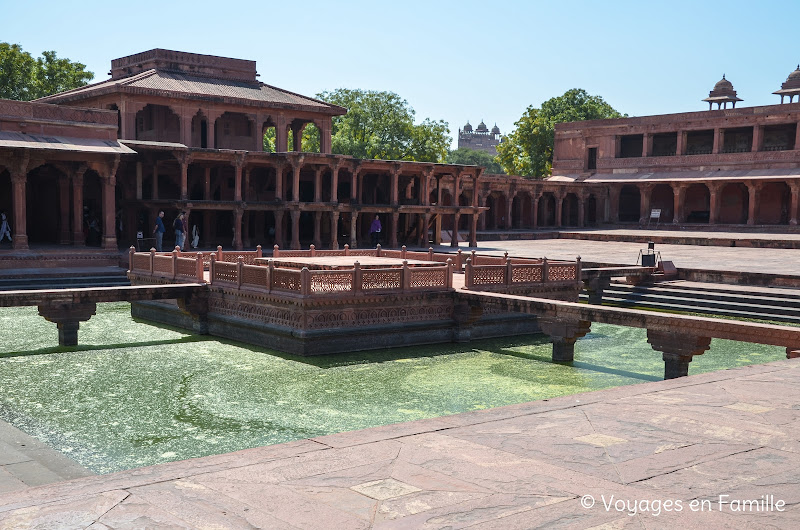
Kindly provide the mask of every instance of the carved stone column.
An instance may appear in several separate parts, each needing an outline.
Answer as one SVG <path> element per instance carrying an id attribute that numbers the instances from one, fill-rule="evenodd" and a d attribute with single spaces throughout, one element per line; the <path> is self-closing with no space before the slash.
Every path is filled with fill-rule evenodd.
<path id="1" fill-rule="evenodd" d="M 513 196 L 510 194 L 506 202 L 506 214 L 505 225 L 503 228 L 510 230 L 513 226 Z"/>
<path id="2" fill-rule="evenodd" d="M 602 305 L 602 298 L 604 290 L 610 286 L 611 278 L 609 277 L 595 277 L 584 280 L 583 283 L 588 295 L 588 303 L 592 305 Z"/>
<path id="3" fill-rule="evenodd" d="M 72 231 L 73 229 L 72 244 L 75 246 L 85 246 L 85 236 L 83 230 L 83 191 L 84 175 L 87 169 L 87 165 L 80 165 L 71 177 L 73 190 L 73 216 Z"/>
<path id="4" fill-rule="evenodd" d="M 470 227 L 469 238 L 469 245 L 472 247 L 477 247 L 477 229 L 479 214 L 476 213 L 471 215 Z"/>
<path id="5" fill-rule="evenodd" d="M 640 197 L 640 216 L 639 223 L 642 224 L 646 223 L 649 219 L 651 199 L 651 193 L 653 186 L 651 183 L 647 183 L 639 185 Z"/>
<path id="6" fill-rule="evenodd" d="M 322 249 L 321 238 L 321 220 L 322 212 L 318 211 L 314 211 L 314 228 L 313 243 L 316 249 Z"/>
<path id="7" fill-rule="evenodd" d="M 753 225 L 756 221 L 757 203 L 761 186 L 760 183 L 752 182 L 747 182 L 746 184 L 749 193 L 748 202 L 748 212 L 747 225 Z"/>
<path id="8" fill-rule="evenodd" d="M 392 169 L 390 174 L 391 178 L 391 189 L 390 193 L 391 193 L 390 203 L 393 207 L 398 205 L 399 185 L 399 176 L 400 166 L 396 164 Z"/>
<path id="9" fill-rule="evenodd" d="M 158 161 L 154 161 L 152 168 L 151 193 L 151 199 L 158 200 L 159 196 L 158 191 Z"/>
<path id="10" fill-rule="evenodd" d="M 338 203 L 338 182 L 340 165 L 337 162 L 331 169 L 331 203 Z"/>
<path id="11" fill-rule="evenodd" d="M 275 164 L 276 175 L 275 192 L 275 196 L 276 200 L 280 201 L 284 200 L 283 188 L 284 180 L 284 161 L 280 161 Z"/>
<path id="12" fill-rule="evenodd" d="M 564 198 L 563 194 L 559 193 L 560 194 L 555 194 L 555 205 L 556 209 L 555 214 L 555 227 L 562 227 L 562 222 L 563 202 Z"/>
<path id="13" fill-rule="evenodd" d="M 397 233 L 399 229 L 399 212 L 395 211 L 391 214 L 390 237 L 389 244 L 390 248 L 397 248 L 398 244 L 397 237 Z"/>
<path id="14" fill-rule="evenodd" d="M 285 210 L 274 211 L 275 225 L 275 233 L 274 244 L 277 244 L 280 248 L 284 248 L 284 224 Z"/>
<path id="15" fill-rule="evenodd" d="M 800 217 L 800 182 L 795 181 L 790 185 L 791 195 L 791 202 L 789 216 L 790 217 L 789 222 L 790 225 L 798 225 L 798 220 Z"/>
<path id="16" fill-rule="evenodd" d="M 80 322 L 88 321 L 96 312 L 96 303 L 92 302 L 73 303 L 71 302 L 49 302 L 49 303 L 38 306 L 39 314 L 47 320 L 57 324 L 58 330 L 59 346 L 74 346 L 78 344 L 78 333 Z"/>
<path id="17" fill-rule="evenodd" d="M 233 164 L 235 169 L 234 188 L 234 201 L 240 202 L 242 199 L 242 172 L 244 157 L 236 155 L 234 158 Z"/>
<path id="18" fill-rule="evenodd" d="M 350 239 L 350 248 L 352 249 L 357 248 L 357 224 L 358 212 L 352 210 L 351 214 Z"/>
<path id="19" fill-rule="evenodd" d="M 679 224 L 684 222 L 684 202 L 687 186 L 683 184 L 673 184 L 673 212 L 674 210 L 673 219 L 673 224 Z"/>
<path id="20" fill-rule="evenodd" d="M 337 211 L 331 211 L 330 214 L 331 238 L 332 238 L 331 245 L 331 250 L 339 250 L 338 236 L 338 232 L 339 228 L 338 223 L 340 213 Z"/>
<path id="21" fill-rule="evenodd" d="M 585 224 L 585 208 L 586 196 L 582 193 L 578 198 L 578 226 L 582 228 Z"/>
<path id="22" fill-rule="evenodd" d="M 116 211 L 115 193 L 116 187 L 116 171 L 119 160 L 118 156 L 116 162 L 112 166 L 107 174 L 101 176 L 102 185 L 103 207 L 103 248 L 109 250 L 113 250 L 117 249 L 116 231 L 115 227 Z"/>
<path id="23" fill-rule="evenodd" d="M 720 211 L 721 198 L 720 196 L 722 188 L 722 184 L 718 182 L 708 183 L 708 187 L 710 195 L 710 214 L 709 223 L 713 225 L 718 224 Z"/>
<path id="24" fill-rule="evenodd" d="M 240 208 L 236 208 L 233 213 L 234 213 L 234 230 L 233 245 L 235 250 L 243 250 L 242 233 L 243 210 Z"/>
<path id="25" fill-rule="evenodd" d="M 318 203 L 322 201 L 322 172 L 325 166 L 318 166 L 315 168 L 314 185 L 314 202 Z"/>
<path id="26" fill-rule="evenodd" d="M 452 235 L 450 246 L 455 248 L 459 246 L 459 226 L 461 213 L 455 212 L 454 217 Z"/>
<path id="27" fill-rule="evenodd" d="M 702 337 L 687 333 L 660 331 L 647 329 L 648 342 L 655 350 L 662 352 L 665 365 L 665 380 L 688 375 L 688 366 L 694 356 L 702 354 L 710 347 L 711 337 Z"/>
<path id="28" fill-rule="evenodd" d="M 536 230 L 538 227 L 538 206 L 539 200 L 542 195 L 540 194 L 535 194 L 532 198 L 532 227 Z"/>
<path id="29" fill-rule="evenodd" d="M 13 237 L 12 248 L 19 250 L 27 250 L 29 247 L 26 223 L 27 219 L 26 189 L 27 177 L 26 171 L 12 171 L 10 176 L 12 187 L 13 225 Z"/>
<path id="30" fill-rule="evenodd" d="M 609 212 L 610 218 L 611 223 L 619 223 L 619 206 L 621 190 L 621 186 L 611 186 L 609 189 L 609 198 L 610 202 L 609 206 L 610 210 Z"/>
<path id="31" fill-rule="evenodd" d="M 300 210 L 292 210 L 290 213 L 291 217 L 292 227 L 292 236 L 291 249 L 296 250 L 300 250 L 299 231 Z"/>
<path id="32" fill-rule="evenodd" d="M 136 189 L 136 200 L 142 200 L 143 196 L 143 165 L 141 161 L 136 161 L 136 184 L 135 182 Z"/>
<path id="33" fill-rule="evenodd" d="M 549 335 L 553 344 L 552 357 L 553 362 L 572 362 L 574 359 L 574 346 L 577 339 L 586 335 L 590 331 L 591 321 L 575 320 L 575 321 L 545 317 L 539 317 L 538 322 L 543 334 Z"/>

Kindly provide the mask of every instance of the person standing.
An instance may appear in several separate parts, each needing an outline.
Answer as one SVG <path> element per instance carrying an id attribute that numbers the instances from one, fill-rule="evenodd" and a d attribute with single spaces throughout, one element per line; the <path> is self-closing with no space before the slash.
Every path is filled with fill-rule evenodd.
<path id="1" fill-rule="evenodd" d="M 380 234 L 382 229 L 382 226 L 378 214 L 376 214 L 374 219 L 371 224 L 370 230 L 370 234 L 372 241 L 372 246 L 378 247 L 377 246 L 380 238 Z"/>
<path id="2" fill-rule="evenodd" d="M 173 226 L 175 233 L 175 246 L 180 248 L 182 251 L 186 232 L 184 217 L 184 212 L 180 212 L 179 216 L 174 220 Z"/>
<path id="3" fill-rule="evenodd" d="M 166 231 L 163 221 L 163 218 L 165 214 L 164 211 L 159 211 L 158 215 L 156 219 L 155 226 L 153 233 L 155 237 L 156 243 L 156 250 L 162 253 L 163 235 Z"/>
<path id="4" fill-rule="evenodd" d="M 2 212 L 0 215 L 1 216 L 0 233 L 0 243 L 7 237 L 10 243 L 12 241 L 11 230 L 7 218 L 6 213 Z"/>

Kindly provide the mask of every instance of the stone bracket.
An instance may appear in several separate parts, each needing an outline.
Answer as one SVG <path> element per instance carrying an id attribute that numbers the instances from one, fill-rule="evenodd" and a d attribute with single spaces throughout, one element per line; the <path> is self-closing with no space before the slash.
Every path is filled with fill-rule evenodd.
<path id="1" fill-rule="evenodd" d="M 471 333 L 472 325 L 483 315 L 483 308 L 480 304 L 464 303 L 456 303 L 453 308 L 453 319 L 456 325 L 454 330 L 453 337 L 454 342 L 469 342 L 471 339 Z"/>
<path id="2" fill-rule="evenodd" d="M 209 293 L 205 291 L 190 294 L 183 298 L 177 298 L 177 304 L 180 309 L 191 316 L 193 320 L 193 330 L 200 334 L 208 334 Z"/>
<path id="3" fill-rule="evenodd" d="M 647 329 L 648 342 L 654 350 L 662 352 L 665 365 L 665 371 L 664 380 L 688 375 L 688 366 L 694 356 L 703 354 L 710 346 L 711 338 L 687 333 L 668 331 L 662 331 Z"/>
<path id="4" fill-rule="evenodd" d="M 573 320 L 559 319 L 544 317 L 539 317 L 538 322 L 542 333 L 549 335 L 553 344 L 552 358 L 553 362 L 572 362 L 574 359 L 574 346 L 576 341 L 590 332 L 591 326 L 591 322 L 583 320 Z"/>
<path id="5" fill-rule="evenodd" d="M 583 280 L 584 287 L 588 294 L 588 303 L 594 305 L 601 305 L 603 293 L 610 285 L 611 281 L 611 277 L 595 277 L 584 281 Z"/>
<path id="6" fill-rule="evenodd" d="M 39 314 L 47 320 L 57 324 L 59 343 L 60 346 L 76 346 L 78 343 L 78 333 L 80 322 L 88 321 L 96 312 L 96 303 L 92 302 L 52 301 L 38 306 Z"/>

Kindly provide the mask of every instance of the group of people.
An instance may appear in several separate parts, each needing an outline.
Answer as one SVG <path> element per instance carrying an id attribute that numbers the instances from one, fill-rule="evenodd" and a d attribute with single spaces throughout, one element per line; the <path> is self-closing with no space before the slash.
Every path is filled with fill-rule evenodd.
<path id="1" fill-rule="evenodd" d="M 185 212 L 180 212 L 173 222 L 173 228 L 175 235 L 175 246 L 184 251 L 185 245 L 188 233 L 188 226 Z M 153 233 L 156 242 L 155 249 L 160 252 L 163 251 L 163 237 L 166 232 L 166 227 L 163 221 L 165 213 L 162 209 L 156 218 Z M 191 244 L 192 248 L 197 248 L 199 241 L 199 231 L 196 224 L 192 230 L 192 237 Z"/>

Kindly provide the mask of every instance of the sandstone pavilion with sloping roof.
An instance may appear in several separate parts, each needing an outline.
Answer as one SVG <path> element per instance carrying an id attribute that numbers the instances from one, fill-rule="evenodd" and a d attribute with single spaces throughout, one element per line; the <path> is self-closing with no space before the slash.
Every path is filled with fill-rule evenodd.
<path id="1" fill-rule="evenodd" d="M 165 250 L 172 242 L 170 224 L 180 211 L 186 212 L 190 231 L 198 227 L 201 247 L 249 248 L 257 244 L 295 248 L 313 243 L 318 248 L 356 247 L 369 239 L 369 227 L 376 214 L 384 226 L 382 244 L 391 246 L 439 243 L 443 232 L 448 230 L 453 243 L 468 238 L 474 245 L 480 209 L 475 192 L 482 167 L 398 161 L 363 160 L 331 154 L 332 118 L 347 113 L 344 108 L 260 82 L 254 61 L 156 49 L 111 61 L 110 79 L 29 102 L 0 100 L 0 208 L 10 214 L 15 250 L 26 250 L 31 245 L 97 246 L 111 251 L 132 245 L 150 248 L 154 220 L 161 209 L 166 212 Z M 317 129 L 318 148 L 312 153 L 303 142 L 303 130 L 311 124 Z M 272 132 L 275 152 L 265 150 L 264 134 Z"/>

